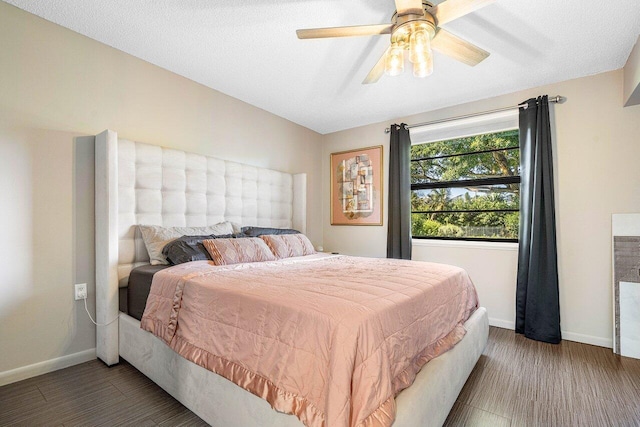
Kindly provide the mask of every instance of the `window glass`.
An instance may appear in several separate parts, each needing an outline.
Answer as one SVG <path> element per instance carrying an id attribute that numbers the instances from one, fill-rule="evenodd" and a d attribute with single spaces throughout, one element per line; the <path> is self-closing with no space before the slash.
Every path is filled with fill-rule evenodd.
<path id="1" fill-rule="evenodd" d="M 518 239 L 519 210 L 519 162 L 518 129 L 499 132 L 482 134 L 473 136 L 413 145 L 411 152 L 411 179 L 412 231 L 413 237 L 451 239 L 514 241 Z"/>

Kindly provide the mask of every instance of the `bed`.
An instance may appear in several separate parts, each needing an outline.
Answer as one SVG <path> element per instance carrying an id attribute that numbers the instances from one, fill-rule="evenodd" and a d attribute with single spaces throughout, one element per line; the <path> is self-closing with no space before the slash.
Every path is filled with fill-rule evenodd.
<path id="1" fill-rule="evenodd" d="M 226 426 L 303 426 L 298 417 L 274 410 L 269 403 L 226 379 L 179 355 L 160 339 L 140 327 L 140 321 L 119 310 L 119 289 L 127 286 L 131 269 L 150 263 L 148 255 L 135 224 L 154 224 L 168 226 L 201 226 L 227 221 L 241 224 L 297 229 L 306 232 L 306 175 L 279 172 L 121 139 L 112 131 L 106 131 L 96 136 L 96 314 L 101 325 L 97 329 L 97 356 L 108 365 L 116 364 L 121 356 L 211 425 Z M 393 426 L 425 426 L 442 424 L 486 344 L 488 333 L 487 311 L 482 306 L 471 314 L 463 325 L 467 333 L 453 348 L 428 362 L 415 377 L 413 384 L 399 393 L 395 399 L 396 414 Z"/>

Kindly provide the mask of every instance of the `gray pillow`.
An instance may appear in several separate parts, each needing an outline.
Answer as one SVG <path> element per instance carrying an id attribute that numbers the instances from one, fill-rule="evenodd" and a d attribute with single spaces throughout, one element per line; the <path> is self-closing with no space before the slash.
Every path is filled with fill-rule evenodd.
<path id="1" fill-rule="evenodd" d="M 228 233 L 224 235 L 212 235 L 190 236 L 182 236 L 170 242 L 163 248 L 162 253 L 171 264 L 175 265 L 191 261 L 208 260 L 212 260 L 208 252 L 202 243 L 203 240 L 222 238 L 231 238 L 236 236 Z"/>
<path id="2" fill-rule="evenodd" d="M 299 234 L 300 232 L 294 229 L 278 228 L 263 227 L 251 226 L 242 227 L 242 234 L 249 237 L 258 237 L 262 235 L 272 235 L 295 234 Z"/>
<path id="3" fill-rule="evenodd" d="M 230 234 L 234 233 L 234 225 L 230 222 L 226 221 L 214 225 L 201 227 L 168 227 L 153 225 L 138 225 L 140 230 L 149 255 L 151 265 L 170 264 L 162 254 L 162 250 L 168 243 L 181 236 L 188 235 L 209 235 L 213 234 L 217 235 Z"/>

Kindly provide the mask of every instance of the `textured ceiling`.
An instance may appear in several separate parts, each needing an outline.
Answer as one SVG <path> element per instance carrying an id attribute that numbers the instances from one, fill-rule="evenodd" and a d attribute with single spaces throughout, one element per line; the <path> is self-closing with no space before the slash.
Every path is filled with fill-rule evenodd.
<path id="1" fill-rule="evenodd" d="M 335 39 L 298 40 L 295 33 L 297 28 L 388 23 L 395 8 L 392 0 L 218 0 L 6 0 L 6 2 L 99 41 L 321 133 L 326 133 L 508 93 L 528 88 L 620 68 L 624 65 L 640 31 L 640 3 L 636 0 L 597 1 L 593 0 L 502 0 L 444 26 L 450 31 L 491 52 L 491 56 L 474 69 L 440 54 L 435 54 L 433 75 L 425 79 L 415 79 L 408 68 L 400 77 L 384 77 L 375 85 L 360 85 L 364 78 L 386 48 L 388 36 L 359 37 Z"/>

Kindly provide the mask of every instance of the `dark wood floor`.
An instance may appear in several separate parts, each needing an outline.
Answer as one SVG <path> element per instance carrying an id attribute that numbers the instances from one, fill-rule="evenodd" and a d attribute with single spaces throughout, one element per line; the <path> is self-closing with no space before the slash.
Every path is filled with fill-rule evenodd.
<path id="1" fill-rule="evenodd" d="M 529 340 L 509 330 L 491 327 L 487 348 L 469 378 L 447 420 L 445 426 L 640 426 L 640 360 L 615 356 L 610 349 L 568 341 L 555 345 Z"/>
<path id="2" fill-rule="evenodd" d="M 640 360 L 617 357 L 608 349 L 566 341 L 559 345 L 550 345 L 528 340 L 505 329 L 491 328 L 488 346 L 466 384 L 446 422 L 449 426 L 640 426 Z M 5 386 L 0 388 L 0 425 L 51 426 L 99 425 L 162 426 L 197 426 L 206 424 L 126 362 L 109 368 L 97 360 Z"/>
<path id="3" fill-rule="evenodd" d="M 129 364 L 124 362 L 110 368 L 100 361 L 95 360 L 9 385 L 0 387 L 0 426 L 196 426 L 208 426 L 203 421 Z"/>

